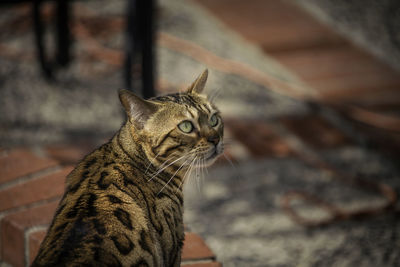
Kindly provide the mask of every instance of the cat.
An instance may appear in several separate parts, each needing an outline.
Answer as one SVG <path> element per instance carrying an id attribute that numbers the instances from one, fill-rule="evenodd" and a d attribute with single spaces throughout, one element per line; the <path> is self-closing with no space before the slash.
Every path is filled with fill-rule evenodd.
<path id="1" fill-rule="evenodd" d="M 32 266 L 180 266 L 182 245 L 184 240 L 182 185 L 190 169 L 197 165 L 211 165 L 223 151 L 223 122 L 218 109 L 202 94 L 209 72 L 205 70 L 189 87 L 185 92 L 160 96 L 145 100 L 126 90 L 120 90 L 119 97 L 127 115 L 127 120 L 111 140 L 85 157 L 67 177 L 65 192 L 60 202 L 50 226 Z"/>

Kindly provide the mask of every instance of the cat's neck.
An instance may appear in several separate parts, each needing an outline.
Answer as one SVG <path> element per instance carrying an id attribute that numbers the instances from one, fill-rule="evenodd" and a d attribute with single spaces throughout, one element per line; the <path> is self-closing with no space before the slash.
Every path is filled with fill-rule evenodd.
<path id="1" fill-rule="evenodd" d="M 127 123 L 123 125 L 118 133 L 114 136 L 113 141 L 117 144 L 113 147 L 115 147 L 122 152 L 121 156 L 125 158 L 125 160 L 139 161 L 148 160 L 147 157 L 143 159 L 141 158 L 146 155 L 140 155 L 143 153 L 140 153 L 142 149 L 140 143 L 140 142 L 136 136 L 131 132 L 128 122 Z"/>
<path id="2" fill-rule="evenodd" d="M 148 183 L 154 186 L 155 191 L 160 192 L 166 183 L 167 183 L 176 188 L 173 190 L 181 193 L 183 185 L 183 177 L 186 172 L 186 168 L 176 168 L 176 166 L 171 166 L 167 168 L 164 168 L 160 166 L 154 166 L 149 158 L 146 154 L 142 144 L 147 140 L 142 140 L 132 132 L 131 124 L 130 126 L 128 121 L 113 138 L 111 142 L 114 142 L 113 148 L 118 150 L 119 160 L 126 162 L 130 162 L 134 165 L 139 166 L 141 170 L 147 174 L 144 177 Z"/>

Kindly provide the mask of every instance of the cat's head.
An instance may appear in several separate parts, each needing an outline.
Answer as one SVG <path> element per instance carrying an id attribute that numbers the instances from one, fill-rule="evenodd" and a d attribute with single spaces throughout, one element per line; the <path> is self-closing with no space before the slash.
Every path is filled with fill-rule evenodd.
<path id="1" fill-rule="evenodd" d="M 194 160 L 204 165 L 208 165 L 214 162 L 217 157 L 223 152 L 223 122 L 218 109 L 208 100 L 207 96 L 202 94 L 207 80 L 208 72 L 206 69 L 192 84 L 185 92 L 166 95 L 145 100 L 126 90 L 121 90 L 119 94 L 122 103 L 128 116 L 127 123 L 133 134 L 142 144 L 144 150 L 148 157 L 160 163 L 166 160 L 178 160 L 181 164 L 190 165 Z"/>

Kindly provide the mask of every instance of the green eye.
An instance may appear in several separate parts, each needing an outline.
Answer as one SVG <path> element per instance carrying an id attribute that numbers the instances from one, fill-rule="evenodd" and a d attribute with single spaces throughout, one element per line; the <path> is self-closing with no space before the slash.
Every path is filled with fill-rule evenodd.
<path id="1" fill-rule="evenodd" d="M 193 131 L 194 126 L 193 125 L 190 121 L 184 121 L 182 122 L 178 125 L 179 129 L 185 133 L 189 133 Z"/>
<path id="2" fill-rule="evenodd" d="M 214 127 L 218 124 L 219 120 L 217 116 L 215 114 L 211 116 L 210 120 L 210 124 L 213 128 Z"/>

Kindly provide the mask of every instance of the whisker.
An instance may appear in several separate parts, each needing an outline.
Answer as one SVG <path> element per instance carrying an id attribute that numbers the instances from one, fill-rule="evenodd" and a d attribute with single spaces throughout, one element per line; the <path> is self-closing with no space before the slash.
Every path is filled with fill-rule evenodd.
<path id="1" fill-rule="evenodd" d="M 182 168 L 189 159 L 186 159 L 182 164 L 172 176 L 168 181 L 161 189 L 158 193 L 157 195 L 161 193 L 164 188 L 169 184 L 179 171 L 179 170 L 183 169 Z"/>
<path id="2" fill-rule="evenodd" d="M 217 89 L 219 90 L 214 90 L 212 94 L 210 94 L 210 96 L 208 98 L 209 102 L 213 103 L 214 104 L 216 99 L 221 95 L 223 90 L 221 89 Z"/>
<path id="3" fill-rule="evenodd" d="M 189 156 L 188 154 L 190 153 L 188 153 L 184 155 L 175 160 L 166 166 L 163 167 L 158 170 L 148 181 L 148 182 L 150 181 L 160 173 L 167 168 L 176 162 L 184 158 L 185 157 Z"/>
<path id="4" fill-rule="evenodd" d="M 206 172 L 207 176 L 209 176 L 208 168 L 209 167 L 205 165 L 205 160 L 204 158 L 204 162 L 203 166 Z"/>
<path id="5" fill-rule="evenodd" d="M 156 173 L 155 172 L 149 180 L 148 178 L 148 182 L 150 181 L 164 170 L 173 164 L 182 159 L 191 155 L 195 154 L 198 151 L 196 150 L 192 150 L 194 151 L 189 151 L 189 152 L 173 161 L 167 165 L 165 164 L 172 158 L 168 158 L 163 164 L 162 163 Z M 176 152 L 174 152 L 170 155 L 171 157 L 174 153 L 178 153 Z"/>
<path id="6" fill-rule="evenodd" d="M 159 151 L 156 156 L 152 159 L 150 159 L 149 158 L 150 162 L 147 167 L 145 173 L 146 175 L 151 165 L 155 166 L 153 165 L 153 161 L 155 161 L 160 154 L 162 152 L 160 151 Z M 176 152 L 173 152 L 170 156 L 174 154 Z"/>
<path id="7" fill-rule="evenodd" d="M 195 164 L 198 157 L 196 156 L 194 160 L 191 165 L 190 171 L 187 177 L 190 177 L 191 176 L 193 171 L 195 168 Z"/>
<path id="8" fill-rule="evenodd" d="M 201 193 L 200 188 L 199 179 L 200 181 L 199 174 L 200 159 L 199 158 L 196 162 L 196 181 L 198 192 Z"/>
<path id="9" fill-rule="evenodd" d="M 238 141 L 232 138 L 232 139 L 227 138 L 226 140 L 225 137 L 223 143 L 224 147 L 226 145 L 231 145 L 235 143 L 236 142 Z"/>
<path id="10" fill-rule="evenodd" d="M 203 170 L 202 166 L 203 162 L 203 157 L 200 157 L 199 160 L 199 166 L 198 164 L 199 172 L 199 182 L 201 182 L 203 175 Z M 201 186 L 201 183 L 200 184 Z"/>
<path id="11" fill-rule="evenodd" d="M 228 156 L 226 156 L 225 152 L 221 154 L 224 156 L 224 157 L 229 163 L 233 168 L 235 171 L 235 172 L 237 175 L 236 177 L 240 179 L 239 173 L 240 175 L 240 173 L 238 169 L 232 161 Z"/>
<path id="12" fill-rule="evenodd" d="M 157 171 L 159 170 L 166 165 L 169 161 L 173 159 L 174 154 L 177 153 L 176 151 L 172 153 L 171 152 L 171 156 L 170 154 L 169 157 L 158 167 Z"/>
<path id="13" fill-rule="evenodd" d="M 205 164 L 205 160 L 204 155 L 201 160 L 201 164 L 200 166 L 201 168 L 202 178 L 203 180 L 205 176 L 205 172 L 204 168 Z"/>
<path id="14" fill-rule="evenodd" d="M 203 188 L 203 186 L 202 186 L 204 182 L 205 176 L 205 159 L 206 158 L 202 157 L 202 161 L 200 166 L 201 170 L 201 174 L 200 183 L 201 188 Z"/>
<path id="15" fill-rule="evenodd" d="M 191 172 L 193 168 L 193 164 L 197 157 L 196 155 L 190 163 L 188 168 L 185 173 L 181 182 L 179 186 L 176 190 L 176 191 L 181 188 L 181 187 L 184 183 L 185 179 L 190 176 Z"/>

